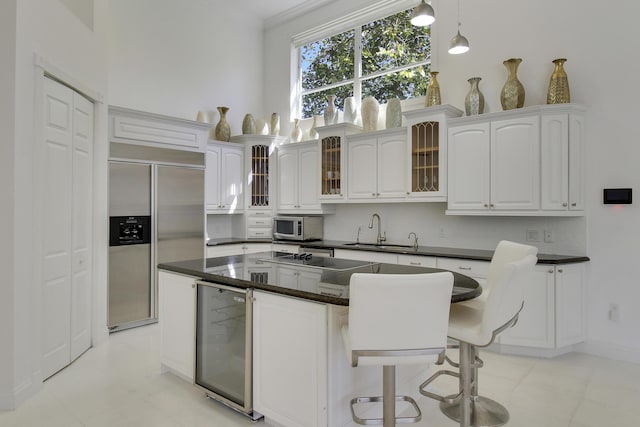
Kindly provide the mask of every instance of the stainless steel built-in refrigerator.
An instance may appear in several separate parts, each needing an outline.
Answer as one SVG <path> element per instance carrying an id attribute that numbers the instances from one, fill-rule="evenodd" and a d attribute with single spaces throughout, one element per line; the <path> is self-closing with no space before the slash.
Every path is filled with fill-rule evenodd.
<path id="1" fill-rule="evenodd" d="M 157 321 L 157 274 L 156 267 L 158 263 L 199 258 L 204 257 L 204 154 L 112 143 L 109 164 L 109 260 L 108 325 L 111 332 Z"/>

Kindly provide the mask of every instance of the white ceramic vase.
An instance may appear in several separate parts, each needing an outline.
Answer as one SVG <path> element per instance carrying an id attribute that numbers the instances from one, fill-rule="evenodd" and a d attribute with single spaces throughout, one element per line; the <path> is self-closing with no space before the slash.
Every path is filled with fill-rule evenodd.
<path id="1" fill-rule="evenodd" d="M 401 127 L 402 123 L 402 114 L 401 103 L 398 98 L 393 98 L 388 100 L 386 108 L 386 128 L 388 129 Z"/>
<path id="2" fill-rule="evenodd" d="M 361 112 L 363 131 L 368 132 L 377 130 L 377 126 L 379 110 L 379 103 L 373 96 L 369 96 L 363 99 L 361 107 Z"/>
<path id="3" fill-rule="evenodd" d="M 317 119 L 319 116 L 314 115 L 311 127 L 309 130 L 309 140 L 312 140 L 319 139 L 319 135 L 316 129 L 317 127 Z"/>
<path id="4" fill-rule="evenodd" d="M 326 126 L 332 124 L 337 123 L 338 111 L 335 105 L 335 101 L 336 97 L 335 95 L 327 95 L 327 105 L 324 112 L 324 122 Z"/>
<path id="5" fill-rule="evenodd" d="M 272 113 L 270 121 L 270 135 L 272 136 L 276 136 L 279 134 L 280 128 L 280 116 L 276 113 Z"/>
<path id="6" fill-rule="evenodd" d="M 300 123 L 300 119 L 295 118 L 297 119 L 294 119 L 294 127 L 292 131 L 290 136 L 291 142 L 300 142 L 302 139 L 302 131 L 299 125 Z"/>
<path id="7" fill-rule="evenodd" d="M 348 123 L 355 124 L 357 119 L 357 110 L 355 101 L 355 97 L 347 97 L 344 101 L 344 122 Z"/>

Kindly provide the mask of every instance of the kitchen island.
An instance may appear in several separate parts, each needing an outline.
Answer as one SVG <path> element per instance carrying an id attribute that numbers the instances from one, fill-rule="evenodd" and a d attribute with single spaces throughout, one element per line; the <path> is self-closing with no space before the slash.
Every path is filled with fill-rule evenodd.
<path id="1" fill-rule="evenodd" d="M 328 258 L 316 261 L 323 266 L 294 259 L 287 254 L 274 252 L 261 253 L 159 264 L 159 300 L 161 336 L 161 367 L 193 382 L 195 369 L 195 356 L 196 282 L 200 280 L 251 291 L 247 295 L 252 301 L 252 315 L 246 319 L 253 327 L 253 335 L 249 345 L 253 347 L 253 408 L 270 420 L 285 426 L 341 426 L 351 423 L 349 400 L 356 395 L 377 395 L 381 393 L 381 375 L 377 367 L 351 368 L 340 335 L 341 326 L 348 322 L 348 282 L 353 272 L 372 272 L 382 274 L 403 274 L 432 272 L 438 269 Z M 397 374 L 398 393 L 415 395 L 418 385 L 428 376 L 430 367 L 417 365 L 398 368 Z M 466 299 L 480 294 L 481 289 L 476 281 L 463 275 L 454 273 L 456 287 L 451 300 Z"/>

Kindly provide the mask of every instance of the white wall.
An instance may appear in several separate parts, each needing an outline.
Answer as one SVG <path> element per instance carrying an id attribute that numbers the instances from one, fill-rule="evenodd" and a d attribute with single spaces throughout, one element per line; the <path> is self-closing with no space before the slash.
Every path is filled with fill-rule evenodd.
<path id="1" fill-rule="evenodd" d="M 384 227 L 393 240 L 404 241 L 408 230 L 417 231 L 423 244 L 492 248 L 501 237 L 523 242 L 526 228 L 552 228 L 556 236 L 556 244 L 540 245 L 543 252 L 586 254 L 590 257 L 588 286 L 589 314 L 587 351 L 640 361 L 640 342 L 637 331 L 640 312 L 634 308 L 640 298 L 636 269 L 638 250 L 634 245 L 640 237 L 637 203 L 623 208 L 612 208 L 602 204 L 602 189 L 606 187 L 631 187 L 640 192 L 640 173 L 636 164 L 640 154 L 640 145 L 634 132 L 637 112 L 636 76 L 640 70 L 640 57 L 617 48 L 621 40 L 636 40 L 640 33 L 633 21 L 640 11 L 639 3 L 631 0 L 618 1 L 607 12 L 595 1 L 516 0 L 512 1 L 486 0 L 479 2 L 463 2 L 462 32 L 470 41 L 471 51 L 463 56 L 447 55 L 448 41 L 456 32 L 456 2 L 433 0 L 437 19 L 434 29 L 433 69 L 438 71 L 443 101 L 462 109 L 469 86 L 466 80 L 474 76 L 481 76 L 480 90 L 485 94 L 487 112 L 500 111 L 499 93 L 507 75 L 501 61 L 513 57 L 523 58 L 518 74 L 526 89 L 525 106 L 545 103 L 548 80 L 553 69 L 552 60 L 559 57 L 568 58 L 565 68 L 568 74 L 573 102 L 586 105 L 587 193 L 587 214 L 585 218 L 567 219 L 445 217 L 442 207 L 349 206 L 339 207 L 336 214 L 327 218 L 327 238 L 354 236 L 358 225 L 365 225 L 374 210 L 382 213 Z M 332 3 L 308 15 L 269 29 L 265 36 L 265 97 L 275 111 L 289 111 L 290 39 L 293 35 L 374 2 L 361 0 L 346 0 Z M 607 320 L 608 305 L 613 302 L 620 305 L 620 320 L 616 323 Z M 439 237 L 439 226 L 445 227 L 445 238 Z"/>
<path id="2" fill-rule="evenodd" d="M 225 0 L 192 0 L 185 2 L 170 0 L 110 0 L 109 71 L 110 87 L 109 104 L 187 119 L 195 120 L 198 110 L 211 112 L 213 125 L 219 121 L 216 106 L 230 106 L 227 116 L 233 135 L 241 133 L 241 123 L 246 113 L 252 113 L 256 119 L 263 117 L 263 80 L 262 21 L 257 17 L 247 16 L 243 7 L 230 7 Z"/>
<path id="3" fill-rule="evenodd" d="M 13 383 L 14 363 L 13 344 L 15 335 L 13 298 L 14 292 L 14 255 L 13 250 L 15 233 L 14 228 L 10 226 L 14 221 L 14 205 L 13 201 L 14 189 L 14 138 L 15 62 L 16 22 L 16 0 L 8 0 L 3 3 L 0 15 L 0 54 L 3 58 L 0 62 L 0 201 L 0 223 L 5 224 L 0 238 L 0 269 L 3 273 L 0 283 L 0 340 L 3 344 L 0 350 L 0 410 L 7 408 L 13 399 Z"/>
<path id="4" fill-rule="evenodd" d="M 1 187 L 3 204 L 2 219 L 8 219 L 5 228 L 20 232 L 20 238 L 11 239 L 11 234 L 0 243 L 3 262 L 6 254 L 11 254 L 7 258 L 12 264 L 0 285 L 0 312 L 13 316 L 8 325 L 13 336 L 0 349 L 0 362 L 13 357 L 13 366 L 0 368 L 0 409 L 12 409 L 41 386 L 41 380 L 39 372 L 41 333 L 39 266 L 39 236 L 36 232 L 41 217 L 34 199 L 39 190 L 34 159 L 38 150 L 38 131 L 40 125 L 36 120 L 36 95 L 42 69 L 34 66 L 34 53 L 43 58 L 62 74 L 82 86 L 98 93 L 106 93 L 106 40 L 103 23 L 105 0 L 95 0 L 96 17 L 93 31 L 89 31 L 87 27 L 60 2 L 47 0 L 21 0 L 17 2 L 5 2 L 1 19 L 3 61 L 8 59 L 8 66 L 0 66 L 0 75 L 3 81 L 14 72 L 14 77 L 10 82 L 15 92 L 14 100 L 1 120 L 13 119 L 13 136 L 11 123 L 3 130 L 2 173 L 14 173 Z M 96 122 L 96 145 L 106 145 L 105 129 L 106 111 Z M 6 46 L 7 42 L 15 45 L 15 61 L 11 56 L 11 49 Z M 5 152 L 12 164 L 5 168 Z M 5 9 L 10 11 L 15 7 L 17 13 L 4 15 Z M 5 213 L 4 209 L 12 209 L 13 218 Z M 4 335 L 4 323 L 0 333 Z M 5 300 L 5 295 L 14 297 Z"/>

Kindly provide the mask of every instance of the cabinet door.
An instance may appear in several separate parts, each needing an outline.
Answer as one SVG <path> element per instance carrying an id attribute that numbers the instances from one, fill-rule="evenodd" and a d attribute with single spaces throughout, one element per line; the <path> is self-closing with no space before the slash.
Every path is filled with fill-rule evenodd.
<path id="1" fill-rule="evenodd" d="M 309 210 L 314 209 L 321 209 L 318 198 L 319 180 L 320 175 L 318 167 L 319 163 L 318 148 L 316 144 L 315 146 L 304 147 L 299 150 L 298 161 L 298 204 L 300 208 Z"/>
<path id="2" fill-rule="evenodd" d="M 241 210 L 244 206 L 243 196 L 244 160 L 243 152 L 241 149 L 229 148 L 223 148 L 221 158 L 221 169 L 222 173 L 220 178 L 221 188 L 220 187 L 222 209 L 231 213 Z"/>
<path id="3" fill-rule="evenodd" d="M 207 211 L 217 210 L 221 208 L 220 179 L 221 181 L 221 148 L 216 146 L 208 146 L 205 156 L 205 207 Z"/>
<path id="4" fill-rule="evenodd" d="M 570 114 L 569 117 L 569 210 L 584 210 L 584 155 L 583 140 L 584 142 L 584 119 L 582 115 L 576 114 Z"/>
<path id="5" fill-rule="evenodd" d="M 491 198 L 490 208 L 498 210 L 538 210 L 540 205 L 539 199 L 540 187 L 539 179 L 540 169 L 539 158 L 540 136 L 540 120 L 538 115 L 514 119 L 502 120 L 491 122 Z"/>
<path id="6" fill-rule="evenodd" d="M 377 138 L 348 141 L 348 165 L 347 169 L 348 175 L 348 198 L 353 199 L 370 199 L 378 197 L 377 180 Z"/>
<path id="7" fill-rule="evenodd" d="M 245 163 L 247 165 L 246 170 L 248 171 L 247 178 L 248 208 L 270 208 L 270 187 L 269 183 L 270 165 L 270 145 L 266 144 L 252 144 L 247 147 Z"/>
<path id="8" fill-rule="evenodd" d="M 423 267 L 436 268 L 437 262 L 437 257 L 426 256 L 412 255 L 406 255 L 402 254 L 398 256 L 398 264 L 403 265 L 407 265 Z"/>
<path id="9" fill-rule="evenodd" d="M 282 149 L 278 151 L 278 164 L 277 173 L 278 179 L 277 183 L 278 193 L 278 206 L 280 210 L 290 209 L 294 209 L 298 207 L 298 151 L 294 149 Z"/>
<path id="10" fill-rule="evenodd" d="M 254 295 L 253 309 L 254 389 L 254 409 L 280 425 L 314 427 L 327 425 L 327 310 L 325 305 L 256 291 Z"/>
<path id="11" fill-rule="evenodd" d="M 556 210 L 561 211 L 568 210 L 569 188 L 569 123 L 567 114 L 557 114 L 555 115 L 542 115 L 541 120 L 541 208 L 545 210 Z"/>
<path id="12" fill-rule="evenodd" d="M 407 192 L 405 180 L 406 174 L 406 133 L 402 131 L 401 135 L 382 137 L 378 139 L 377 150 L 377 197 L 386 198 L 405 198 Z"/>
<path id="13" fill-rule="evenodd" d="M 490 198 L 490 129 L 489 122 L 469 125 L 450 127 L 448 135 L 448 210 L 484 210 L 489 208 Z"/>
<path id="14" fill-rule="evenodd" d="M 319 199 L 343 199 L 344 183 L 342 176 L 344 169 L 343 137 L 337 136 L 323 137 L 319 142 L 320 150 L 320 169 L 321 182 Z"/>
<path id="15" fill-rule="evenodd" d="M 555 318 L 554 297 L 555 272 L 553 267 L 548 265 L 536 265 L 530 275 L 530 280 L 525 289 L 524 302 L 524 307 L 515 326 L 503 332 L 499 337 L 500 344 L 545 348 L 554 348 L 555 344 L 554 333 Z"/>
<path id="16" fill-rule="evenodd" d="M 195 318 L 195 278 L 171 273 L 164 271 L 158 271 L 159 285 L 159 322 L 160 330 L 161 362 L 163 369 L 167 369 L 192 382 L 194 377 Z"/>
<path id="17" fill-rule="evenodd" d="M 577 343 L 585 340 L 585 303 L 584 280 L 584 264 L 559 265 L 556 270 L 555 294 L 556 320 L 556 346 L 561 347 Z"/>

